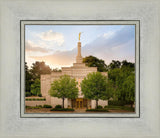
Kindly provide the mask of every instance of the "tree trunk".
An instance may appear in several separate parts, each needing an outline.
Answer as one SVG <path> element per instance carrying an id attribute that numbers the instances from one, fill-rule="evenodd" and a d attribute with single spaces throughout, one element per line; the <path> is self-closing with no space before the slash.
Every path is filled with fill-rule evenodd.
<path id="1" fill-rule="evenodd" d="M 64 96 L 62 99 L 62 108 L 64 108 Z"/>
<path id="2" fill-rule="evenodd" d="M 96 108 L 98 108 L 98 100 L 96 100 Z"/>

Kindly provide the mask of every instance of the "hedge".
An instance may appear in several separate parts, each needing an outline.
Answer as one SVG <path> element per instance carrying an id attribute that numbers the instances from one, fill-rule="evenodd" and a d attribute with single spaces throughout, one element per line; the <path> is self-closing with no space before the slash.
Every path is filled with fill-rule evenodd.
<path id="1" fill-rule="evenodd" d="M 27 98 L 24 100 L 29 101 L 45 101 L 47 99 L 43 98 Z"/>
<path id="2" fill-rule="evenodd" d="M 56 105 L 55 108 L 62 108 L 62 106 L 60 105 Z"/>
<path id="3" fill-rule="evenodd" d="M 26 106 L 26 109 L 38 109 L 42 108 L 42 105 L 38 105 L 34 106 Z"/>
<path id="4" fill-rule="evenodd" d="M 97 112 L 110 112 L 106 109 L 88 109 L 85 111 Z"/>
<path id="5" fill-rule="evenodd" d="M 43 105 L 43 108 L 52 108 L 52 106 L 50 105 Z"/>
<path id="6" fill-rule="evenodd" d="M 27 97 L 31 96 L 31 93 L 29 92 L 25 92 L 25 96 Z"/>
<path id="7" fill-rule="evenodd" d="M 68 108 L 53 108 L 49 111 L 74 111 L 74 109 Z"/>
<path id="8" fill-rule="evenodd" d="M 99 106 L 98 104 L 97 109 L 102 109 L 103 108 L 100 104 Z"/>

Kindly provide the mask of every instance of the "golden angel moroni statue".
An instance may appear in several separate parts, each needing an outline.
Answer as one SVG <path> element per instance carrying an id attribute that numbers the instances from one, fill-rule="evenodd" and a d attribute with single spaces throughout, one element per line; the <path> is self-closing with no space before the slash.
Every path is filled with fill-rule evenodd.
<path id="1" fill-rule="evenodd" d="M 81 31 L 79 34 L 79 40 L 80 42 Z"/>

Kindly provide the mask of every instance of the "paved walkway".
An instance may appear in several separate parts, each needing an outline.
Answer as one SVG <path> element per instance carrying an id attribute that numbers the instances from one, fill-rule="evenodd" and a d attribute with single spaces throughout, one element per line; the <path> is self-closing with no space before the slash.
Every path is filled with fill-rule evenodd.
<path id="1" fill-rule="evenodd" d="M 73 112 L 80 113 L 86 113 L 86 108 L 81 108 L 83 109 L 75 109 L 75 111 Z"/>

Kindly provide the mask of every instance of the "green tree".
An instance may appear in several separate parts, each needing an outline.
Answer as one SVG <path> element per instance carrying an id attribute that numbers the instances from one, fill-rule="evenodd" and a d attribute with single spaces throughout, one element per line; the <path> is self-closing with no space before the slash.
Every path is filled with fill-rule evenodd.
<path id="1" fill-rule="evenodd" d="M 107 82 L 106 89 L 107 93 L 106 93 L 108 101 L 111 97 L 115 97 L 115 95 L 114 95 L 116 90 L 114 86 L 114 84 L 112 80 L 108 80 L 107 78 Z"/>
<path id="2" fill-rule="evenodd" d="M 40 93 L 40 80 L 38 79 L 37 78 L 31 86 L 31 91 L 32 95 L 38 96 Z"/>
<path id="3" fill-rule="evenodd" d="M 51 72 L 51 71 L 50 67 L 45 64 L 45 62 L 41 62 L 37 61 L 36 62 L 32 64 L 31 69 L 28 68 L 27 63 L 26 61 L 25 64 L 25 89 L 26 95 L 31 95 L 35 93 L 33 92 L 31 92 L 31 86 L 33 87 L 32 83 L 33 84 L 34 84 L 36 79 L 39 79 L 40 81 L 40 75 L 43 74 L 50 74 Z"/>
<path id="4" fill-rule="evenodd" d="M 68 75 L 64 75 L 60 77 L 60 79 L 53 81 L 53 84 L 52 82 L 51 87 L 49 91 L 49 94 L 54 97 L 62 98 L 62 106 L 64 109 L 64 102 L 65 98 L 67 98 L 74 99 L 78 97 L 78 93 L 77 82 L 69 76 Z"/>
<path id="5" fill-rule="evenodd" d="M 92 72 L 94 73 L 89 73 L 84 79 L 81 83 L 81 88 L 83 95 L 84 93 L 85 98 L 96 100 L 96 109 L 98 106 L 98 100 L 100 99 L 104 100 L 108 99 L 109 93 L 108 95 L 107 86 L 107 77 L 103 75 L 99 72 Z"/>
<path id="6" fill-rule="evenodd" d="M 123 85 L 123 90 L 125 93 L 126 94 L 125 99 L 126 101 L 130 101 L 131 105 L 132 108 L 135 100 L 135 77 L 134 73 L 133 73 L 129 75 L 123 83 L 122 87 Z"/>
<path id="7" fill-rule="evenodd" d="M 84 63 L 89 67 L 97 67 L 97 70 L 100 72 L 106 72 L 107 70 L 107 66 L 104 61 L 105 60 L 99 59 L 96 57 L 92 56 L 88 56 L 88 57 L 83 58 L 83 63 Z"/>
<path id="8" fill-rule="evenodd" d="M 28 70 L 27 62 L 25 62 L 25 91 L 27 95 L 31 95 L 31 84 L 33 84 L 33 79 L 29 69 Z"/>
<path id="9" fill-rule="evenodd" d="M 121 67 L 121 62 L 117 60 L 116 62 L 116 60 L 111 60 L 113 61 L 109 64 L 108 68 L 110 69 L 119 68 Z"/>
<path id="10" fill-rule="evenodd" d="M 126 61 L 127 60 L 122 61 L 121 66 L 122 67 L 111 68 L 108 73 L 108 79 L 113 82 L 114 90 L 113 96 L 115 100 L 119 100 L 126 101 L 127 99 L 127 91 L 125 89 L 126 86 L 127 88 L 127 81 L 126 83 L 128 76 L 132 75 L 130 74 L 134 75 L 135 75 L 135 73 L 134 64 Z M 125 88 L 124 85 L 124 81 L 125 82 Z M 134 81 L 133 83 L 135 83 Z M 128 84 L 129 86 L 129 83 Z M 135 91 L 134 92 L 135 94 Z"/>
<path id="11" fill-rule="evenodd" d="M 129 68 L 134 70 L 135 68 L 134 67 L 134 63 L 128 62 L 127 60 L 123 60 L 121 64 L 122 64 L 122 68 L 126 67 L 130 67 Z"/>
<path id="12" fill-rule="evenodd" d="M 36 61 L 36 62 L 32 64 L 31 69 L 30 71 L 33 78 L 33 80 L 38 79 L 40 79 L 40 75 L 43 74 L 50 74 L 51 72 L 51 71 L 50 67 L 45 64 L 45 62 L 41 61 L 43 62 Z"/>

